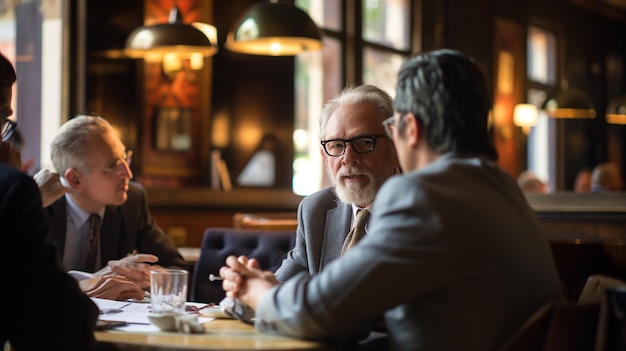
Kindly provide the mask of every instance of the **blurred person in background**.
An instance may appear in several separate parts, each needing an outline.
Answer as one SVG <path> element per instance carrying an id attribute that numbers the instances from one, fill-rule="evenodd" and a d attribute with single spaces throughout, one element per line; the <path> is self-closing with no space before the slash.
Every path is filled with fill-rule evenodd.
<path id="1" fill-rule="evenodd" d="M 543 181 L 533 172 L 529 170 L 521 172 L 517 179 L 518 184 L 522 191 L 526 193 L 541 193 L 543 194 L 548 193 L 548 188 L 547 184 Z"/>
<path id="2" fill-rule="evenodd" d="M 613 162 L 604 162 L 597 165 L 593 170 L 591 176 L 591 192 L 595 193 L 600 192 L 606 192 L 621 191 L 623 187 L 623 182 L 620 170 L 617 164 Z"/>
<path id="3" fill-rule="evenodd" d="M 577 175 L 575 179 L 574 186 L 574 191 L 578 193 L 587 193 L 591 192 L 591 170 L 585 167 L 580 170 Z"/>

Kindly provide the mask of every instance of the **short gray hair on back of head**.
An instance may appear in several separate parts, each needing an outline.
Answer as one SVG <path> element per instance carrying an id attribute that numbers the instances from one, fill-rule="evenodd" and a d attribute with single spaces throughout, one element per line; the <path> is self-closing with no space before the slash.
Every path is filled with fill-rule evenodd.
<path id="1" fill-rule="evenodd" d="M 61 126 L 51 145 L 51 159 L 56 172 L 62 177 L 67 169 L 74 168 L 88 174 L 91 170 L 88 164 L 88 159 L 84 156 L 87 150 L 86 145 L 88 138 L 95 134 L 102 135 L 114 131 L 107 120 L 99 116 L 83 115 L 77 115 Z"/>
<path id="2" fill-rule="evenodd" d="M 326 103 L 322 111 L 320 121 L 320 140 L 325 139 L 325 128 L 330 117 L 340 106 L 362 103 L 368 103 L 374 105 L 377 109 L 381 123 L 393 114 L 392 99 L 390 95 L 385 91 L 372 85 L 360 85 L 358 86 L 347 86 L 333 98 Z"/>

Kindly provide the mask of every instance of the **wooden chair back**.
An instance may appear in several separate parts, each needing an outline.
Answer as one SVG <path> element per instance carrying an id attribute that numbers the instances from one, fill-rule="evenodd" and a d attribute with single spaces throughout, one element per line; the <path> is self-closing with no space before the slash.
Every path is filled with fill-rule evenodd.
<path id="1" fill-rule="evenodd" d="M 559 301 L 555 301 L 546 304 L 534 313 L 515 333 L 500 351 L 583 351 L 598 350 L 597 335 L 604 332 L 598 330 L 602 325 L 599 321 L 600 304 L 579 304 Z"/>
<path id="2" fill-rule="evenodd" d="M 295 230 L 297 226 L 297 214 L 294 210 L 293 212 L 277 212 L 255 213 L 246 213 L 238 212 L 233 215 L 233 227 L 237 229 L 277 230 Z"/>

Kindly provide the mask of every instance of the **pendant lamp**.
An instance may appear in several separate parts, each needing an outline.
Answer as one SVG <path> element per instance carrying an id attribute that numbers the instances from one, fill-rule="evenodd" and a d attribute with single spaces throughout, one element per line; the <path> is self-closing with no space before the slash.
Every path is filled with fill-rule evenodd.
<path id="1" fill-rule="evenodd" d="M 581 90 L 574 88 L 568 88 L 570 89 L 560 91 L 556 96 L 545 101 L 541 109 L 546 111 L 549 117 L 556 118 L 595 118 L 596 112 L 594 105 L 590 98 Z"/>
<path id="2" fill-rule="evenodd" d="M 607 123 L 616 124 L 626 124 L 626 94 L 617 97 L 610 102 L 607 109 L 606 118 Z"/>
<path id="3" fill-rule="evenodd" d="M 225 46 L 230 51 L 247 54 L 279 56 L 292 56 L 304 51 L 317 50 L 322 49 L 321 32 L 307 13 L 292 4 L 282 3 L 275 0 L 254 5 L 239 18 L 228 34 Z"/>
<path id="4" fill-rule="evenodd" d="M 175 2 L 173 9 L 170 11 L 168 23 L 164 23 L 147 26 L 143 26 L 136 29 L 127 37 L 124 53 L 128 56 L 136 58 L 142 58 L 148 56 L 161 57 L 166 54 L 175 52 L 181 57 L 191 58 L 194 54 L 196 55 L 200 54 L 204 57 L 208 57 L 217 53 L 218 49 L 216 41 L 217 36 L 215 27 L 204 23 L 199 23 L 185 24 Z"/>

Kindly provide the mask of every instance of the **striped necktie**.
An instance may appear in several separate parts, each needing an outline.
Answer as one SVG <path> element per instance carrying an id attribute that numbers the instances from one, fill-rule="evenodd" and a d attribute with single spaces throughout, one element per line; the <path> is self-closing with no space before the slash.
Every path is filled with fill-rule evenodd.
<path id="1" fill-rule="evenodd" d="M 98 254 L 99 247 L 100 225 L 101 220 L 99 214 L 93 214 L 89 215 L 90 231 L 89 248 L 85 265 L 85 271 L 90 272 L 94 272 L 96 269 L 96 262 Z"/>
<path id="2" fill-rule="evenodd" d="M 343 255 L 350 249 L 354 246 L 364 237 L 366 232 L 365 227 L 368 222 L 370 215 L 370 211 L 366 209 L 358 210 L 355 226 L 351 229 L 346 238 L 342 247 L 341 255 Z"/>

